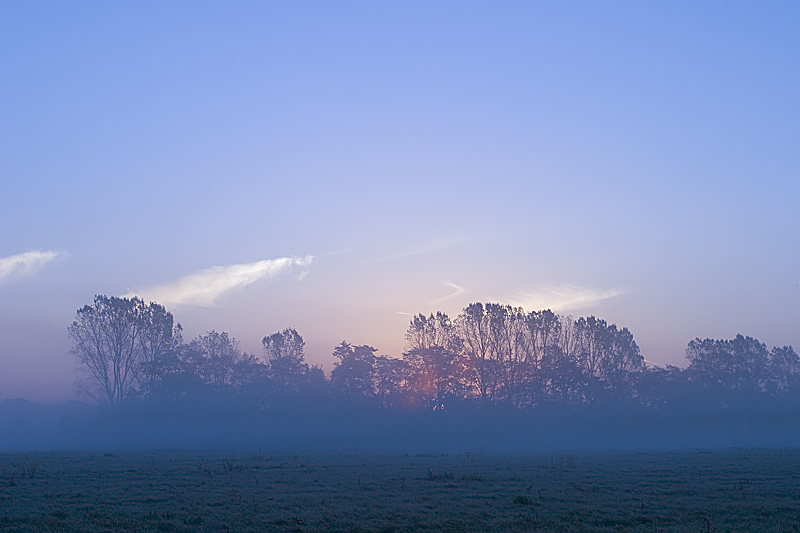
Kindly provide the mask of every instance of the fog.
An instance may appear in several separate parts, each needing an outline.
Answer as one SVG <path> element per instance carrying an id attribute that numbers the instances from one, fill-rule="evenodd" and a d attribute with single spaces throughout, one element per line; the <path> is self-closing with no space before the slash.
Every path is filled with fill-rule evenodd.
<path id="1" fill-rule="evenodd" d="M 0 450 L 7 451 L 184 449 L 191 450 L 263 450 L 293 452 L 348 452 L 399 453 L 483 451 L 502 453 L 529 453 L 533 452 L 663 450 L 741 447 L 791 447 L 800 442 L 800 412 L 793 410 L 762 412 L 750 410 L 699 410 L 691 412 L 655 412 L 644 409 L 587 409 L 582 411 L 552 410 L 521 412 L 498 408 L 478 409 L 462 406 L 444 411 L 418 412 L 339 406 L 322 409 L 296 409 L 289 407 L 271 411 L 259 411 L 234 405 L 185 404 L 157 405 L 92 406 L 82 403 L 36 404 L 22 400 L 8 400 L 0 404 Z"/>
<path id="2" fill-rule="evenodd" d="M 263 337 L 261 355 L 243 352 L 236 337 L 213 329 L 188 341 L 166 307 L 136 298 L 96 296 L 94 303 L 79 309 L 68 331 L 83 401 L 41 405 L 21 398 L 0 403 L 0 450 L 242 449 L 395 452 L 490 450 L 498 452 L 527 452 L 557 450 L 620 450 L 795 446 L 799 436 L 797 400 L 800 396 L 800 357 L 791 346 L 768 346 L 752 337 L 739 335 L 732 339 L 695 339 L 686 344 L 686 367 L 647 365 L 631 331 L 593 315 L 578 318 L 495 303 L 472 303 L 452 319 L 444 312 L 414 315 L 409 324 L 403 357 L 379 356 L 376 347 L 342 341 L 332 349 L 333 369 L 330 373 L 305 361 L 305 340 L 291 327 Z"/>

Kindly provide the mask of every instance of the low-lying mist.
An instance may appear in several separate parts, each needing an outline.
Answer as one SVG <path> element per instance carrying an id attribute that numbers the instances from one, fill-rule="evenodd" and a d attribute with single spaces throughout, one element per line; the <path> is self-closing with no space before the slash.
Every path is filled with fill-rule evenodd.
<path id="1" fill-rule="evenodd" d="M 792 447 L 800 444 L 800 413 L 793 411 L 697 410 L 686 412 L 623 408 L 545 409 L 522 411 L 491 406 L 456 405 L 435 411 L 409 411 L 353 405 L 336 405 L 318 409 L 306 407 L 259 410 L 231 403 L 135 403 L 110 407 L 74 403 L 43 405 L 20 400 L 8 400 L 0 404 L 0 449 L 4 451 L 49 450 L 233 449 L 259 449 L 298 452 L 363 452 L 384 453 L 485 451 L 509 453 L 572 451 L 654 450 L 739 447 Z"/>

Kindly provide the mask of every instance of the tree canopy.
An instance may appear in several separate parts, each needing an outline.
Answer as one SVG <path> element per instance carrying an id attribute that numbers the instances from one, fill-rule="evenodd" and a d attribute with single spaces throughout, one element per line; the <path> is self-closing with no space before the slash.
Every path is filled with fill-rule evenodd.
<path id="1" fill-rule="evenodd" d="M 79 389 L 101 403 L 117 404 L 128 399 L 236 398 L 262 410 L 290 404 L 323 406 L 336 401 L 405 409 L 437 409 L 453 404 L 495 405 L 518 409 L 625 405 L 653 409 L 745 406 L 768 400 L 781 401 L 800 395 L 800 359 L 791 346 L 768 348 L 753 338 L 740 335 L 731 340 L 695 339 L 686 348 L 687 368 L 647 366 L 631 331 L 594 316 L 574 318 L 545 310 L 527 312 L 521 308 L 497 303 L 471 303 L 454 320 L 441 311 L 413 316 L 405 333 L 406 349 L 400 358 L 380 354 L 375 347 L 342 341 L 331 351 L 334 361 L 329 380 L 321 368 L 305 362 L 305 340 L 293 327 L 262 337 L 262 358 L 242 351 L 238 340 L 226 333 L 212 330 L 185 343 L 181 327 L 162 305 L 135 298 L 97 296 L 92 304 L 79 309 L 68 330 L 79 371 Z"/>

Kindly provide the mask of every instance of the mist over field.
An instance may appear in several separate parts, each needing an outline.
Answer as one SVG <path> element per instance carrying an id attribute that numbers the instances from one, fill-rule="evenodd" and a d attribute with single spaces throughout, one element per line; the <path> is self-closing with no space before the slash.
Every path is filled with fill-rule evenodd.
<path id="1" fill-rule="evenodd" d="M 334 367 L 330 375 L 305 361 L 305 340 L 293 327 L 264 336 L 260 356 L 242 351 L 238 339 L 214 329 L 189 341 L 164 305 L 134 297 L 97 297 L 79 310 L 67 331 L 80 376 L 75 383 L 85 401 L 46 405 L 19 399 L 0 403 L 1 450 L 155 449 L 253 449 L 387 452 L 488 450 L 521 453 L 561 450 L 654 450 L 739 447 L 787 447 L 799 444 L 800 357 L 791 346 L 769 348 L 754 338 L 740 335 L 728 340 L 696 339 L 686 345 L 686 368 L 647 366 L 631 331 L 593 316 L 578 318 L 495 303 L 472 303 L 453 319 L 443 312 L 412 316 L 405 335 L 406 347 L 402 357 L 379 356 L 375 347 L 342 342 L 333 348 Z"/>
<path id="2" fill-rule="evenodd" d="M 58 405 L 39 405 L 18 401 L 7 401 L 0 405 L 0 451 L 185 449 L 190 450 L 269 450 L 286 452 L 451 453 L 482 450 L 491 453 L 651 451 L 754 447 L 789 448 L 800 444 L 800 412 L 793 410 L 766 413 L 750 410 L 737 412 L 706 410 L 673 413 L 655 412 L 644 409 L 589 409 L 585 411 L 559 410 L 531 413 L 510 412 L 502 408 L 480 410 L 452 408 L 445 413 L 389 411 L 369 408 L 289 409 L 266 413 L 235 406 L 161 406 L 157 405 L 122 407 L 113 410 L 80 404 Z"/>
<path id="3" fill-rule="evenodd" d="M 779 531 L 800 526 L 799 497 L 790 487 L 800 474 L 796 456 L 800 433 L 800 357 L 791 346 L 768 346 L 752 337 L 692 339 L 685 348 L 685 367 L 648 365 L 631 331 L 593 315 L 578 317 L 498 303 L 471 302 L 454 318 L 441 311 L 409 318 L 402 357 L 381 356 L 375 347 L 343 341 L 332 348 L 333 371 L 306 362 L 304 337 L 292 327 L 263 336 L 259 355 L 244 351 L 235 336 L 213 329 L 189 340 L 166 306 L 138 298 L 99 295 L 78 310 L 67 331 L 78 372 L 75 384 L 85 401 L 43 405 L 20 399 L 0 402 L 0 528 L 29 528 L 43 531 L 244 529 L 336 531 L 358 529 L 385 531 L 575 529 L 604 531 L 610 528 L 680 530 L 717 527 Z"/>

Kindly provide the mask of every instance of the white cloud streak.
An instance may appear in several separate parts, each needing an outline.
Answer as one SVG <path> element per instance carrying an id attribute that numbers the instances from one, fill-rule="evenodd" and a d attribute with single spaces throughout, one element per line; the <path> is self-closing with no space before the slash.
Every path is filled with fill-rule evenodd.
<path id="1" fill-rule="evenodd" d="M 555 311 L 565 311 L 587 307 L 597 302 L 622 295 L 623 291 L 614 289 L 606 290 L 599 290 L 586 288 L 574 285 L 565 286 L 546 286 L 527 292 L 518 293 L 506 300 L 512 305 L 522 307 L 528 311 L 547 309 Z"/>
<path id="2" fill-rule="evenodd" d="M 0 258 L 0 283 L 7 283 L 35 273 L 48 263 L 62 255 L 62 253 L 53 251 L 29 251 L 21 254 Z"/>
<path id="3" fill-rule="evenodd" d="M 206 307 L 212 307 L 219 298 L 235 290 L 252 284 L 259 281 L 272 279 L 288 272 L 294 267 L 308 266 L 314 260 L 313 256 L 299 257 L 287 257 L 265 260 L 249 263 L 224 266 L 216 266 L 181 278 L 169 284 L 152 287 L 130 292 L 126 297 L 139 296 L 148 301 L 154 301 L 166 305 L 190 305 Z"/>
<path id="4" fill-rule="evenodd" d="M 465 292 L 465 289 L 449 281 L 444 281 L 443 284 L 455 290 L 453 292 L 446 296 L 433 300 L 430 304 L 436 304 L 452 299 Z"/>

